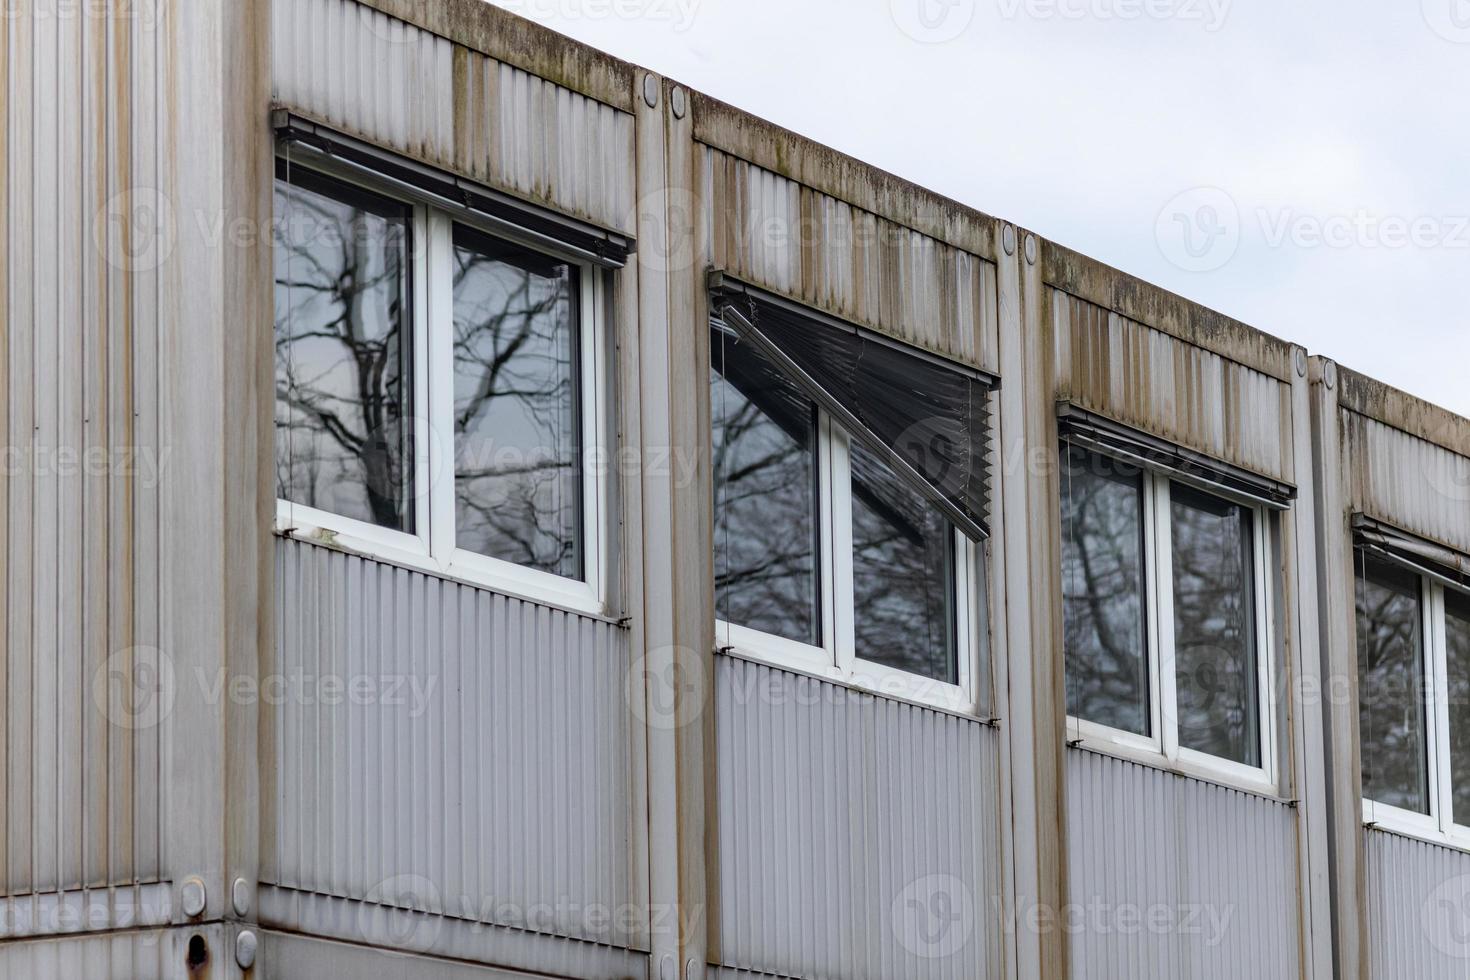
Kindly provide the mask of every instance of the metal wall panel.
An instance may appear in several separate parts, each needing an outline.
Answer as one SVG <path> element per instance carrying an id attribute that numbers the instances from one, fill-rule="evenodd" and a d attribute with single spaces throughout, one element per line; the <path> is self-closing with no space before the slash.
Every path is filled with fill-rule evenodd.
<path id="1" fill-rule="evenodd" d="M 414 158 L 443 167 L 617 231 L 632 233 L 634 221 L 633 116 L 348 0 L 293 0 L 273 5 L 274 94 L 277 101 L 325 123 Z"/>
<path id="2" fill-rule="evenodd" d="M 700 211 L 695 217 L 704 255 L 729 274 L 831 313 L 995 373 L 998 369 L 996 268 L 992 263 L 712 148 L 702 147 Z"/>
<path id="3" fill-rule="evenodd" d="M 144 16 L 138 4 L 88 4 L 84 11 L 62 0 L 12 5 L 0 19 L 0 266 L 0 619 L 0 894 L 14 895 L 156 879 L 160 872 L 160 719 L 156 673 L 141 679 L 138 667 L 156 661 L 160 642 L 159 488 L 168 459 L 159 427 L 159 267 L 168 257 L 172 214 L 156 189 L 164 186 L 153 108 L 159 99 L 159 65 L 170 47 L 156 16 Z"/>
<path id="4" fill-rule="evenodd" d="M 430 910 L 445 915 L 622 946 L 644 943 L 647 872 L 635 862 L 635 835 L 643 833 L 642 735 L 624 697 L 629 654 L 626 629 L 308 544 L 282 540 L 277 547 L 277 674 L 286 680 L 284 692 L 261 694 L 272 717 L 276 798 L 266 801 L 263 879 L 295 890 Z M 334 697 L 316 679 L 330 677 L 344 680 Z"/>
<path id="5" fill-rule="evenodd" d="M 1370 975 L 1375 980 L 1465 980 L 1470 977 L 1470 853 L 1368 828 L 1365 832 L 1368 940 Z"/>
<path id="6" fill-rule="evenodd" d="M 1296 483 L 1290 437 L 1291 403 L 1290 387 L 1270 376 L 1052 288 L 1049 292 L 1055 330 L 1059 397 L 1197 451 L 1289 483 Z"/>
<path id="7" fill-rule="evenodd" d="M 1300 976 L 1300 909 L 1298 904 L 1296 819 L 1289 805 L 1086 750 L 1067 750 L 1067 827 L 1071 906 L 1060 919 L 1069 936 L 1073 978 L 1164 977 L 1194 980 L 1274 980 Z"/>
<path id="8" fill-rule="evenodd" d="M 727 967 L 801 978 L 998 977 L 999 932 L 997 742 L 994 730 L 971 720 L 865 694 L 723 655 L 716 660 L 717 845 L 712 867 L 716 869 L 720 962 Z"/>
<path id="9" fill-rule="evenodd" d="M 1350 411 L 1343 411 L 1344 451 L 1350 468 L 1348 488 L 1351 508 L 1462 552 L 1470 552 L 1470 459 L 1370 418 Z"/>

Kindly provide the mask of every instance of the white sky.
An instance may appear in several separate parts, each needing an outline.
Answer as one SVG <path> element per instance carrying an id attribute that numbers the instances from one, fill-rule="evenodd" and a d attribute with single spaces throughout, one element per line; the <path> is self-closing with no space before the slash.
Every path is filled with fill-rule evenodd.
<path id="1" fill-rule="evenodd" d="M 519 0 L 493 2 L 1001 218 L 1005 219 L 1400 387 L 1470 416 L 1470 0 Z"/>

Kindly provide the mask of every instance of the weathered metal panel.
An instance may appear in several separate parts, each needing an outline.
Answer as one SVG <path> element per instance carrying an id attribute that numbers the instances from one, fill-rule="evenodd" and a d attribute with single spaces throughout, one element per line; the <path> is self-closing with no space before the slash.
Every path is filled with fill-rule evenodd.
<path id="1" fill-rule="evenodd" d="M 716 867 L 720 961 L 724 966 L 790 977 L 909 978 L 997 977 L 1000 940 L 997 743 L 994 730 L 971 720 L 877 697 L 723 655 L 715 665 L 717 809 Z"/>
<path id="2" fill-rule="evenodd" d="M 274 99 L 327 124 L 422 161 L 439 166 L 618 231 L 631 233 L 634 220 L 633 119 L 629 114 L 349 0 L 294 0 L 273 5 Z"/>
<path id="3" fill-rule="evenodd" d="M 702 146 L 699 212 L 694 218 L 704 254 L 730 274 L 848 320 L 863 324 L 914 344 L 993 372 L 998 371 L 998 351 L 995 266 L 990 262 L 718 150 Z"/>
<path id="4" fill-rule="evenodd" d="M 1083 749 L 1067 751 L 1067 821 L 1070 904 L 1057 919 L 1068 935 L 1074 979 L 1126 977 L 1171 977 L 1270 980 L 1300 976 L 1300 909 L 1298 898 L 1296 821 L 1290 805 Z"/>
<path id="5" fill-rule="evenodd" d="M 160 474 L 168 459 L 158 425 L 159 265 L 168 258 L 172 212 L 155 207 L 164 179 L 148 120 L 160 96 L 156 66 L 167 41 L 156 17 L 145 17 L 135 4 L 90 4 L 85 13 L 57 0 L 9 8 L 0 27 L 0 85 L 7 91 L 0 133 L 0 456 L 0 773 L 0 894 L 17 895 L 158 879 L 160 845 L 160 725 L 158 676 L 140 677 L 137 667 L 157 661 L 160 571 L 156 538 Z"/>
<path id="6" fill-rule="evenodd" d="M 1290 437 L 1291 387 L 1273 377 L 1053 288 L 1050 295 L 1056 341 L 1058 397 L 1216 458 L 1291 483 L 1297 482 Z"/>
<path id="7" fill-rule="evenodd" d="M 235 961 L 236 928 L 213 924 L 173 929 L 147 929 L 0 943 L 0 977 L 30 980 L 186 980 L 239 980 L 244 975 Z M 197 936 L 203 941 L 208 963 L 200 971 L 188 968 L 190 941 Z"/>
<path id="8" fill-rule="evenodd" d="M 644 823 L 637 759 L 643 751 L 641 730 L 624 697 L 630 655 L 626 629 L 305 543 L 282 541 L 277 544 L 278 692 L 261 691 L 273 714 L 276 798 L 266 801 L 268 838 L 263 857 L 264 880 L 297 890 L 393 905 L 420 903 L 437 914 L 620 946 L 644 943 L 646 878 L 632 858 Z"/>
<path id="9" fill-rule="evenodd" d="M 1368 945 L 1371 977 L 1375 980 L 1464 980 L 1470 976 L 1470 853 L 1376 830 L 1365 830 L 1364 852 L 1366 861 Z"/>
<path id="10" fill-rule="evenodd" d="M 1345 411 L 1341 415 L 1344 434 L 1344 449 L 1349 469 L 1348 488 L 1351 508 L 1462 552 L 1470 552 L 1470 459 L 1430 442 L 1355 412 Z"/>

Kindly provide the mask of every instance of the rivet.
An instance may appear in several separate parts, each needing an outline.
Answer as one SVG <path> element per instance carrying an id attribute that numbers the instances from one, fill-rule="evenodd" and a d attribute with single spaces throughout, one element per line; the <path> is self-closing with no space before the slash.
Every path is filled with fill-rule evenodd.
<path id="1" fill-rule="evenodd" d="M 245 917 L 250 911 L 250 886 L 244 878 L 237 877 L 234 881 L 232 887 L 232 903 L 236 916 Z"/>
<path id="2" fill-rule="evenodd" d="M 1303 348 L 1296 348 L 1294 355 L 1294 363 L 1298 377 L 1306 377 L 1308 365 L 1308 360 L 1306 352 Z"/>
<path id="3" fill-rule="evenodd" d="M 258 948 L 258 938 L 252 930 L 244 930 L 238 934 L 235 947 L 236 960 L 241 969 L 248 970 L 255 964 Z"/>
<path id="4" fill-rule="evenodd" d="M 1028 264 L 1035 264 L 1037 256 L 1037 241 L 1035 235 L 1027 233 L 1024 246 L 1026 260 Z"/>
<path id="5" fill-rule="evenodd" d="M 1335 388 L 1337 381 L 1337 368 L 1335 362 L 1331 361 L 1327 361 L 1324 370 L 1324 382 L 1327 388 L 1331 390 Z"/>
<path id="6" fill-rule="evenodd" d="M 675 118 L 681 119 L 685 117 L 688 107 L 686 90 L 681 87 L 675 87 L 672 92 L 671 105 Z"/>
<path id="7" fill-rule="evenodd" d="M 1004 251 L 1008 255 L 1014 255 L 1016 246 L 1015 231 L 1014 227 L 1008 225 L 1003 228 L 1002 242 Z"/>
<path id="8" fill-rule="evenodd" d="M 644 76 L 643 89 L 643 96 L 646 103 L 651 109 L 658 105 L 659 87 L 659 81 L 654 75 L 650 74 Z"/>
<path id="9" fill-rule="evenodd" d="M 665 953 L 660 962 L 660 974 L 661 980 L 676 980 L 676 976 L 677 968 L 673 956 Z"/>
<path id="10" fill-rule="evenodd" d="M 685 976 L 686 980 L 703 980 L 704 971 L 696 958 L 691 958 L 686 962 Z"/>
<path id="11" fill-rule="evenodd" d="M 186 916 L 194 918 L 203 914 L 207 901 L 207 893 L 205 883 L 199 877 L 190 877 L 184 881 L 181 887 L 181 900 L 182 908 Z"/>

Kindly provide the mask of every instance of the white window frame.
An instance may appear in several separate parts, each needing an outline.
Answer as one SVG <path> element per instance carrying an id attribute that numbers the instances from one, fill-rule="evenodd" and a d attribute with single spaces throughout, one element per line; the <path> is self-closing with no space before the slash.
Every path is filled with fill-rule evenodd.
<path id="1" fill-rule="evenodd" d="M 1251 511 L 1252 561 L 1258 721 L 1261 765 L 1255 767 L 1186 747 L 1179 742 L 1172 553 L 1171 485 L 1179 480 L 1167 473 L 1143 467 L 1141 476 L 1143 528 L 1144 594 L 1146 675 L 1149 683 L 1149 735 L 1145 736 L 1069 715 L 1066 723 L 1069 742 L 1108 751 L 1125 757 L 1271 795 L 1280 793 L 1274 677 L 1276 671 L 1274 561 L 1270 529 L 1271 511 L 1257 502 L 1213 487 L 1199 486 L 1197 490 Z M 1136 466 L 1136 461 L 1110 455 L 1089 447 L 1079 447 L 1090 453 Z"/>
<path id="2" fill-rule="evenodd" d="M 591 262 L 500 226 L 442 210 L 401 189 L 311 155 L 306 162 L 290 161 L 292 165 L 412 207 L 412 319 L 410 329 L 413 363 L 415 533 L 410 534 L 277 498 L 275 530 L 279 534 L 319 541 L 370 557 L 532 601 L 592 615 L 606 615 L 609 550 L 610 467 L 598 463 L 610 459 L 606 274 Z M 576 580 L 459 548 L 456 542 L 453 409 L 453 230 L 457 224 L 578 267 L 580 284 L 577 349 L 580 387 L 582 483 L 581 548 L 584 576 Z"/>
<path id="3" fill-rule="evenodd" d="M 1362 797 L 1363 823 L 1433 842 L 1470 851 L 1470 826 L 1455 823 L 1453 813 L 1452 767 L 1449 753 L 1450 739 L 1447 632 L 1444 595 L 1449 587 L 1406 566 L 1401 566 L 1415 576 L 1419 584 L 1424 701 L 1429 813 L 1424 814 Z M 1356 604 L 1357 576 L 1354 584 Z"/>
<path id="4" fill-rule="evenodd" d="M 716 622 L 717 644 L 727 652 L 785 670 L 792 670 L 848 687 L 969 716 L 980 714 L 983 705 L 978 658 L 987 647 L 981 603 L 988 601 L 978 563 L 986 559 L 985 549 L 954 529 L 953 593 L 957 683 L 948 683 L 857 657 L 855 647 L 856 611 L 854 607 L 851 496 L 850 438 L 826 412 L 818 408 L 813 454 L 818 476 L 817 489 L 822 645 L 813 645 L 721 620 Z M 715 534 L 719 533 L 719 512 L 715 516 Z"/>

